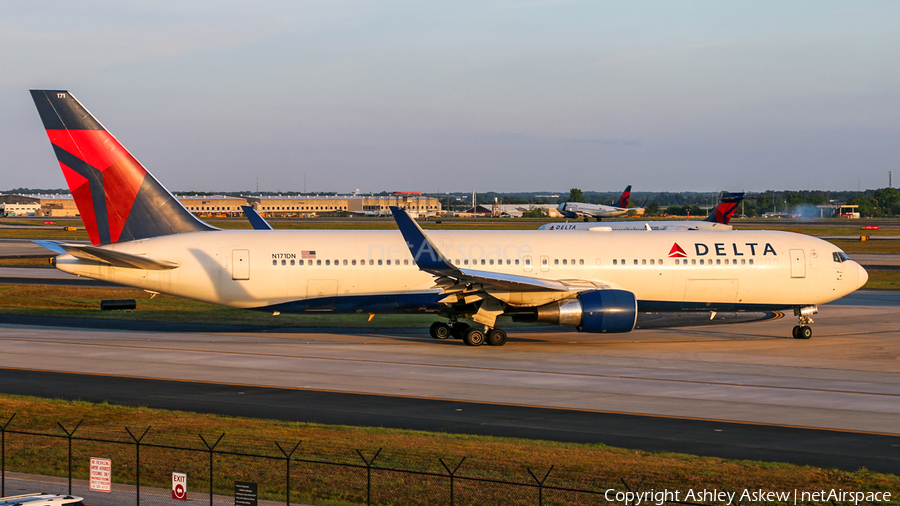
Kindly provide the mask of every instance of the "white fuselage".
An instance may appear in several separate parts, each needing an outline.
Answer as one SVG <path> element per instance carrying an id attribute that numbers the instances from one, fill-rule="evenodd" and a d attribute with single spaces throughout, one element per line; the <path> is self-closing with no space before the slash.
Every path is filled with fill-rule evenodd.
<path id="1" fill-rule="evenodd" d="M 428 231 L 428 237 L 455 266 L 553 280 L 584 280 L 633 292 L 640 303 L 700 302 L 712 308 L 722 305 L 783 307 L 821 304 L 841 297 L 859 288 L 868 279 L 864 270 L 853 261 L 836 261 L 840 249 L 825 241 L 795 233 L 760 231 L 735 231 L 727 234 L 701 231 L 615 232 L 582 232 L 557 235 L 536 231 Z M 308 299 L 351 296 L 361 298 L 391 294 L 436 294 L 434 276 L 417 268 L 399 231 L 227 231 L 222 230 L 171 235 L 103 246 L 110 249 L 180 264 L 172 270 L 146 270 L 122 268 L 81 260 L 67 254 L 57 257 L 55 266 L 66 272 L 135 287 L 233 307 L 258 308 Z M 506 296 L 505 302 L 515 305 L 534 305 L 565 296 L 557 293 Z"/>
<path id="2" fill-rule="evenodd" d="M 608 218 L 621 216 L 627 213 L 629 209 L 599 204 L 593 204 L 577 202 L 567 202 L 559 205 L 557 209 L 561 212 L 566 213 L 573 213 L 579 216 L 591 218 Z"/>
<path id="3" fill-rule="evenodd" d="M 670 231 L 683 230 L 734 230 L 731 225 L 702 220 L 690 221 L 681 220 L 677 221 L 660 220 L 656 221 L 645 221 L 634 220 L 630 221 L 620 221 L 616 222 L 606 221 L 600 223 L 580 222 L 566 222 L 548 223 L 541 226 L 539 230 L 563 231 L 590 230 L 602 231 L 605 229 L 621 231 L 645 231 L 649 230 L 656 231 L 666 230 Z"/>

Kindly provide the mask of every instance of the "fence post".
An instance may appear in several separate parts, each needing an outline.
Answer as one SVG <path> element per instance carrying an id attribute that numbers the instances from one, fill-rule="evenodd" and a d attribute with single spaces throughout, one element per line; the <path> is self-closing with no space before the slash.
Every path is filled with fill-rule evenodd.
<path id="1" fill-rule="evenodd" d="M 447 471 L 450 477 L 450 506 L 454 506 L 454 480 L 455 474 L 459 468 L 466 459 L 466 457 L 463 457 L 458 464 L 454 467 L 452 471 L 448 465 L 439 457 L 439 461 Z"/>
<path id="2" fill-rule="evenodd" d="M 371 506 L 371 469 L 372 465 L 382 450 L 382 448 L 379 448 L 372 458 L 371 460 L 367 460 L 359 450 L 355 450 L 366 465 L 367 473 L 367 506 Z"/>
<path id="3" fill-rule="evenodd" d="M 527 468 L 528 472 L 534 480 L 538 483 L 539 493 L 539 506 L 543 506 L 543 488 L 544 484 L 555 465 L 551 465 L 547 472 L 542 479 L 538 479 L 531 469 Z"/>
<path id="4" fill-rule="evenodd" d="M 290 452 L 286 452 L 284 448 L 276 441 L 275 444 L 285 457 L 286 463 L 286 505 L 290 506 L 290 496 L 291 484 L 290 480 L 291 476 L 291 458 L 294 453 L 300 445 L 302 441 L 298 441 L 297 443 Z"/>
<path id="5" fill-rule="evenodd" d="M 202 434 L 197 434 L 204 443 L 208 449 L 209 453 L 209 502 L 210 506 L 214 505 L 213 504 L 213 460 L 214 450 L 226 433 L 222 433 L 216 441 L 211 445 L 206 441 Z"/>
<path id="6" fill-rule="evenodd" d="M 72 493 L 72 438 L 75 432 L 84 420 L 82 418 L 70 432 L 59 422 L 57 422 L 58 426 L 62 429 L 67 436 L 68 442 L 68 494 L 71 495 Z"/>
<path id="7" fill-rule="evenodd" d="M 135 466 L 136 474 L 136 506 L 140 506 L 140 443 L 151 427 L 148 426 L 140 437 L 136 437 L 130 430 L 128 427 L 124 427 L 126 431 L 136 443 L 136 468 Z"/>
<path id="8" fill-rule="evenodd" d="M 637 489 L 632 489 L 630 485 L 626 482 L 624 478 L 620 478 L 620 480 L 629 492 L 633 492 L 637 493 L 641 491 L 644 480 L 645 482 L 645 477 L 641 479 L 641 480 L 637 485 Z"/>
<path id="9" fill-rule="evenodd" d="M 5 489 L 5 433 L 8 426 L 16 415 L 15 412 L 0 428 L 0 497 L 6 496 Z"/>

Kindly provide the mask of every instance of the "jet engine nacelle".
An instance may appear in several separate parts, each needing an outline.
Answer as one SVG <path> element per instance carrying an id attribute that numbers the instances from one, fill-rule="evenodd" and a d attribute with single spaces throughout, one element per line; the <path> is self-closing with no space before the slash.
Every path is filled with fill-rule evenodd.
<path id="1" fill-rule="evenodd" d="M 635 328 L 637 313 L 637 301 L 635 295 L 631 292 L 620 290 L 611 289 L 589 291 L 580 293 L 575 297 L 554 302 L 537 308 L 537 320 L 564 326 L 574 326 L 579 331 L 597 333 L 612 333 L 629 332 Z"/>

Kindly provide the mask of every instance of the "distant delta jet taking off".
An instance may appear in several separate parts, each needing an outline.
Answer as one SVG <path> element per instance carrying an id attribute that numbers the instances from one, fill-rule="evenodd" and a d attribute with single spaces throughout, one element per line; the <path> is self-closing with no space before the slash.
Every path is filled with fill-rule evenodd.
<path id="1" fill-rule="evenodd" d="M 507 334 L 496 326 L 498 316 L 574 327 L 583 332 L 628 332 L 636 328 L 742 322 L 776 318 L 791 309 L 800 320 L 792 335 L 809 339 L 811 318 L 817 306 L 855 291 L 867 281 L 867 273 L 832 243 L 788 232 L 736 231 L 725 234 L 702 231 L 615 232 L 554 235 L 545 231 L 424 231 L 400 208 L 391 208 L 400 231 L 326 230 L 218 230 L 189 213 L 69 92 L 36 90 L 31 93 L 91 241 L 90 246 L 49 241 L 36 241 L 57 253 L 53 264 L 64 272 L 232 307 L 279 313 L 430 313 L 450 320 L 433 323 L 430 334 L 435 338 L 460 337 L 469 345 L 503 345 Z M 462 318 L 472 319 L 476 325 L 461 323 Z"/>
<path id="2" fill-rule="evenodd" d="M 702 220 L 693 221 L 677 220 L 639 221 L 640 220 L 614 222 L 606 221 L 601 224 L 583 223 L 550 223 L 540 226 L 539 230 L 563 231 L 578 230 L 606 231 L 611 230 L 628 230 L 635 231 L 658 230 L 732 230 L 733 227 L 729 224 L 738 206 L 744 197 L 744 192 L 738 193 L 725 193 L 721 196 L 720 201 L 709 216 Z"/>
<path id="3" fill-rule="evenodd" d="M 625 214 L 629 211 L 636 211 L 640 214 L 643 214 L 643 208 L 628 209 L 628 207 L 631 191 L 631 185 L 628 185 L 614 206 L 576 202 L 565 202 L 558 205 L 557 209 L 564 217 L 571 218 L 577 218 L 582 217 L 587 221 L 592 218 L 596 218 L 598 222 L 603 218 L 608 218 L 620 216 Z"/>

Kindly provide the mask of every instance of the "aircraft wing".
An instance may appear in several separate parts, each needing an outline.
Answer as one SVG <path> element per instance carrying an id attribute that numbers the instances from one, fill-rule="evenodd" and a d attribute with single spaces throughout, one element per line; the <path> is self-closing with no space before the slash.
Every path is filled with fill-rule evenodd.
<path id="1" fill-rule="evenodd" d="M 487 288 L 508 291 L 570 291 L 572 286 L 561 281 L 530 277 L 518 275 L 466 269 L 460 269 L 447 259 L 441 253 L 428 238 L 418 224 L 401 208 L 392 206 L 391 211 L 418 267 L 423 270 L 441 278 L 451 278 L 457 280 L 459 284 L 480 284 Z M 438 285 L 443 286 L 439 278 Z"/>
<path id="2" fill-rule="evenodd" d="M 179 267 L 178 263 L 161 260 L 156 260 L 143 256 L 92 246 L 62 243 L 57 245 L 67 253 L 81 259 L 94 261 L 122 268 L 129 268 L 147 270 L 167 270 Z"/>

